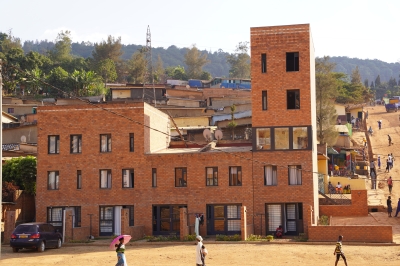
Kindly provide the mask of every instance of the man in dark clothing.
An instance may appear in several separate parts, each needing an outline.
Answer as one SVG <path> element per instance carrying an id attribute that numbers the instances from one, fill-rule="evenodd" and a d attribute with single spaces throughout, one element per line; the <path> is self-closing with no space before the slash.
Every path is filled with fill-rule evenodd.
<path id="1" fill-rule="evenodd" d="M 371 160 L 370 165 L 370 175 L 371 175 L 373 171 L 376 177 L 376 174 L 375 165 L 373 160 Z"/>
<path id="2" fill-rule="evenodd" d="M 396 218 L 397 216 L 400 211 L 400 198 L 399 198 L 397 206 L 397 208 L 395 216 Z"/>

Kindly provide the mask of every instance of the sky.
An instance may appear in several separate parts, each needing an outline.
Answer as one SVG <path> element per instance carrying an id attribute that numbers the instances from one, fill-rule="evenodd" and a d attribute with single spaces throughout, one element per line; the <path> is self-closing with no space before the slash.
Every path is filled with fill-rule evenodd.
<path id="1" fill-rule="evenodd" d="M 400 9 L 400 0 L 337 0 L 333 1 L 321 0 L 207 0 L 198 1 L 184 0 L 115 0 L 111 1 L 83 0 L 56 1 L 52 0 L 0 0 L 0 32 L 9 32 L 23 40 L 55 40 L 59 32 L 63 30 L 71 31 L 72 42 L 88 41 L 93 43 L 106 40 L 109 35 L 121 38 L 123 44 L 146 45 L 147 26 L 150 26 L 152 47 L 167 47 L 174 45 L 180 48 L 194 45 L 201 50 L 233 52 L 239 42 L 250 41 L 250 27 L 301 24 L 310 24 L 314 43 L 316 56 L 344 56 L 363 59 L 378 59 L 389 63 L 400 62 L 400 17 L 398 13 Z"/>

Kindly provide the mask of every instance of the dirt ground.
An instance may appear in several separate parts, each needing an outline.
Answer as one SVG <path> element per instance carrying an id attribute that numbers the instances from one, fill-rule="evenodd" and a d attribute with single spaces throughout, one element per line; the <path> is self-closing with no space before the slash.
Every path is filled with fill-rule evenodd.
<path id="1" fill-rule="evenodd" d="M 335 258 L 333 254 L 334 244 L 326 245 L 294 244 L 216 244 L 208 244 L 204 241 L 210 255 L 205 259 L 208 266 L 215 265 L 221 266 L 226 265 L 274 265 L 278 266 L 283 265 L 334 265 Z M 86 265 L 116 265 L 116 255 L 114 251 L 108 250 L 107 244 L 92 246 L 69 246 L 58 249 L 47 249 L 43 254 L 35 251 L 25 250 L 18 253 L 13 253 L 10 247 L 2 246 L 0 265 L 71 265 L 75 266 Z M 146 244 L 127 246 L 126 257 L 129 266 L 166 265 L 182 266 L 195 265 L 195 244 L 173 245 L 150 245 Z M 343 247 L 349 265 L 354 266 L 377 265 L 400 266 L 400 251 L 399 246 L 354 246 L 346 244 L 344 238 Z M 343 260 L 337 265 L 344 265 Z"/>
<path id="2" fill-rule="evenodd" d="M 205 240 L 204 244 L 210 253 L 206 260 L 207 265 L 216 265 L 220 266 L 227 265 L 312 265 L 334 265 L 335 258 L 333 254 L 334 243 L 326 245 L 318 245 L 310 243 L 289 244 L 277 243 L 266 243 L 258 244 L 246 243 L 240 244 L 216 243 L 209 243 Z M 59 249 L 49 249 L 42 253 L 28 250 L 24 250 L 17 253 L 12 253 L 12 249 L 6 245 L 2 245 L 0 265 L 71 265 L 75 266 L 86 265 L 116 265 L 116 253 L 108 249 L 107 242 L 96 241 L 96 243 L 85 245 L 70 244 Z M 393 113 L 386 113 L 384 106 L 367 107 L 369 115 L 367 122 L 368 128 L 371 124 L 374 131 L 371 141 L 375 160 L 379 154 L 382 161 L 382 168 L 377 170 L 379 180 L 383 182 L 391 175 L 394 181 L 392 196 L 393 209 L 395 209 L 400 193 L 400 129 L 399 112 Z M 127 245 L 126 257 L 129 265 L 147 266 L 154 265 L 195 265 L 195 246 L 189 243 L 181 244 L 153 244 L 133 242 Z M 343 245 L 348 262 L 350 266 L 381 265 L 400 265 L 400 246 L 370 245 L 350 245 L 344 237 Z M 393 153 L 396 159 L 394 167 L 389 173 L 385 173 L 385 163 L 388 153 Z M 382 205 L 386 205 L 386 199 L 389 194 L 387 184 L 380 191 Z M 363 132 L 356 132 L 352 137 L 362 145 Z M 387 134 L 390 134 L 394 145 L 388 146 Z M 377 120 L 382 120 L 382 130 L 378 129 Z M 381 223 L 385 217 L 380 214 Z M 345 265 L 341 260 L 338 265 Z M 400 225 L 400 218 L 388 218 L 397 219 Z M 396 220 L 391 220 L 392 225 Z"/>

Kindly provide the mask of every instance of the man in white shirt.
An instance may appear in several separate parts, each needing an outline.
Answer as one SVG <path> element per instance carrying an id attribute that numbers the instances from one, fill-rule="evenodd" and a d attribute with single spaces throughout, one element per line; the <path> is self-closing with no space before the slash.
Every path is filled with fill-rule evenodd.
<path id="1" fill-rule="evenodd" d="M 202 255 L 202 247 L 203 245 L 202 240 L 203 240 L 201 236 L 199 234 L 196 238 L 197 242 L 196 249 L 196 266 L 203 266 Z"/>

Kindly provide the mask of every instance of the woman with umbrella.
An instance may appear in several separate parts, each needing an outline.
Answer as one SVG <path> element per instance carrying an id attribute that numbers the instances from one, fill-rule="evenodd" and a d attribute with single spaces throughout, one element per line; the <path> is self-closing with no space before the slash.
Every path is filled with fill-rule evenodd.
<path id="1" fill-rule="evenodd" d="M 125 244 L 128 243 L 131 238 L 131 236 L 129 235 L 120 235 L 114 239 L 110 245 L 110 248 L 115 248 L 115 250 L 117 253 L 117 258 L 118 260 L 116 266 L 127 266 L 126 258 L 124 253 L 125 251 Z"/>

